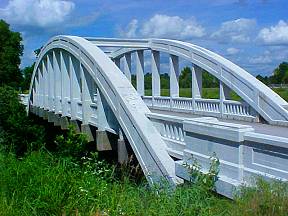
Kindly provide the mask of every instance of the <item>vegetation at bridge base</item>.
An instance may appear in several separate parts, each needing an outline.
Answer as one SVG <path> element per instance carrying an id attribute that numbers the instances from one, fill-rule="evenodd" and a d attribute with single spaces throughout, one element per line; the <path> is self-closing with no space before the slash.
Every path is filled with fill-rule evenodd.
<path id="1" fill-rule="evenodd" d="M 36 124 L 26 115 L 25 106 L 19 103 L 18 93 L 12 87 L 4 86 L 0 88 L 0 147 L 7 151 L 12 152 L 19 156 L 23 155 L 24 153 L 39 149 L 43 146 L 44 138 L 44 131 L 42 127 Z"/>

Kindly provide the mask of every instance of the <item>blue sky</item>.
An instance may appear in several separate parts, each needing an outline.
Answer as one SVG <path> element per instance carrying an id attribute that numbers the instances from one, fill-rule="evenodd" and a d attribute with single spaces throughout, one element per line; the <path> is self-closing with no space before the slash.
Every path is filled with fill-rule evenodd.
<path id="1" fill-rule="evenodd" d="M 29 65 L 35 60 L 33 51 L 43 45 L 50 37 L 60 34 L 65 34 L 81 36 L 110 37 L 147 38 L 152 37 L 177 39 L 190 42 L 209 49 L 223 56 L 242 67 L 252 74 L 270 75 L 275 67 L 283 61 L 288 61 L 288 0 L 166 0 L 137 0 L 131 1 L 123 0 L 8 0 L 0 0 L 0 18 L 10 23 L 13 30 L 22 32 L 25 49 L 21 67 Z"/>

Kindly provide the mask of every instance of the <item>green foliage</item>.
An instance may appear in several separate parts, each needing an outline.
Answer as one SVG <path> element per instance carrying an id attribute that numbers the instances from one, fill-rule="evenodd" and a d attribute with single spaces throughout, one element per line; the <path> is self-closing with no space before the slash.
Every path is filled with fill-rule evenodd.
<path id="1" fill-rule="evenodd" d="M 7 151 L 11 151 L 17 154 L 17 155 L 21 155 L 28 151 L 36 150 L 42 147 L 44 142 L 44 129 L 39 126 L 34 124 L 31 119 L 29 119 L 26 113 L 24 105 L 19 103 L 18 93 L 14 89 L 10 87 L 5 86 L 0 88 L 0 146 Z"/>
<path id="2" fill-rule="evenodd" d="M 215 77 L 206 71 L 203 71 L 202 76 L 202 82 L 203 80 L 202 87 L 205 88 L 214 88 L 219 87 L 219 80 Z"/>
<path id="3" fill-rule="evenodd" d="M 35 152 L 20 160 L 16 159 L 12 154 L 8 155 L 0 154 L 0 167 L 1 171 L 0 180 L 1 185 L 0 190 L 0 215 L 11 215 L 15 216 L 20 215 L 84 215 L 219 215 L 228 211 L 222 207 L 228 205 L 229 201 L 220 199 L 215 196 L 204 194 L 201 188 L 184 185 L 178 188 L 172 193 L 166 190 L 157 191 L 147 188 L 146 184 L 137 185 L 130 181 L 126 180 L 121 182 L 117 181 L 109 181 L 90 171 L 88 167 L 79 166 L 68 158 L 61 158 L 53 156 L 44 152 Z"/>
<path id="4" fill-rule="evenodd" d="M 81 133 L 77 134 L 74 127 L 71 125 L 69 125 L 68 130 L 66 136 L 62 135 L 58 135 L 56 138 L 55 142 L 57 146 L 58 153 L 63 157 L 70 157 L 79 161 L 83 156 L 87 156 L 88 151 L 87 150 L 88 141 L 85 135 Z"/>
<path id="5" fill-rule="evenodd" d="M 26 67 L 22 70 L 23 78 L 24 76 L 22 84 L 21 85 L 23 91 L 28 90 L 29 90 L 31 80 L 35 64 L 34 62 L 31 66 Z"/>
<path id="6" fill-rule="evenodd" d="M 204 174 L 201 166 L 196 159 L 192 155 L 190 160 L 188 161 L 192 161 L 192 164 L 186 162 L 183 166 L 187 169 L 190 176 L 190 181 L 194 184 L 204 189 L 208 192 L 214 189 L 215 189 L 215 183 L 217 180 L 217 176 L 219 172 L 219 167 L 220 163 L 218 158 L 217 158 L 215 152 L 210 158 L 210 166 L 208 172 Z"/>
<path id="7" fill-rule="evenodd" d="M 95 174 L 96 177 L 102 178 L 107 180 L 111 178 L 114 172 L 114 167 L 110 166 L 102 160 L 100 160 L 97 152 L 90 151 L 89 143 L 85 134 L 80 133 L 76 133 L 75 128 L 71 125 L 69 125 L 68 130 L 65 136 L 61 135 L 56 136 L 55 142 L 57 146 L 57 150 L 55 153 L 61 158 L 68 158 L 72 161 L 79 166 L 83 167 L 85 170 Z"/>
<path id="8" fill-rule="evenodd" d="M 22 56 L 23 52 L 23 46 L 21 43 L 22 39 L 20 33 L 11 31 L 9 28 L 9 26 L 4 20 L 0 20 L 0 86 L 7 85 L 14 87 L 19 87 L 20 84 L 22 80 L 22 76 L 19 68 L 20 62 L 20 57 Z"/>
<path id="9" fill-rule="evenodd" d="M 179 77 L 179 87 L 182 88 L 191 88 L 192 82 L 192 75 L 191 68 L 189 67 L 184 67 Z"/>
<path id="10" fill-rule="evenodd" d="M 275 180 L 276 181 L 268 182 L 261 178 L 257 178 L 256 182 L 254 187 L 242 187 L 239 194 L 236 197 L 236 203 L 235 208 L 231 209 L 231 215 L 237 215 L 241 216 L 250 215 L 269 215 L 286 216 L 288 211 L 288 183 Z"/>
<path id="11" fill-rule="evenodd" d="M 283 62 L 272 72 L 274 73 L 270 76 L 266 76 L 264 77 L 260 75 L 257 75 L 256 78 L 262 82 L 267 85 L 272 84 L 288 84 L 288 64 L 287 62 Z"/>

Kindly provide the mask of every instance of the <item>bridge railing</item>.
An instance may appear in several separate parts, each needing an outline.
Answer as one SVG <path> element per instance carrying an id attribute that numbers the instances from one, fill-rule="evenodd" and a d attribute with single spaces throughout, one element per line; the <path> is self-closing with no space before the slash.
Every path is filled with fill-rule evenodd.
<path id="1" fill-rule="evenodd" d="M 257 114 L 253 108 L 246 103 L 237 101 L 229 100 L 224 100 L 222 104 L 221 99 L 211 99 L 197 98 L 197 99 L 177 97 L 167 97 L 159 96 L 155 97 L 151 96 L 143 96 L 142 98 L 145 103 L 149 108 L 156 109 L 173 111 L 182 112 L 192 113 L 196 115 L 201 115 L 219 117 L 234 119 L 238 119 L 250 121 L 256 121 Z"/>
<path id="2" fill-rule="evenodd" d="M 229 197 L 233 197 L 233 193 L 237 187 L 243 184 L 253 184 L 253 177 L 261 176 L 266 179 L 277 179 L 288 180 L 288 139 L 286 138 L 257 133 L 251 126 L 222 122 L 212 117 L 205 117 L 188 119 L 158 114 L 149 114 L 148 117 L 153 123 L 158 130 L 165 141 L 167 146 L 167 150 L 170 155 L 178 159 L 176 163 L 176 174 L 183 179 L 190 180 L 188 165 L 189 166 L 196 162 L 201 166 L 201 172 L 207 173 L 210 167 L 210 158 L 214 153 L 220 162 L 218 179 L 216 183 L 216 188 L 217 192 Z"/>

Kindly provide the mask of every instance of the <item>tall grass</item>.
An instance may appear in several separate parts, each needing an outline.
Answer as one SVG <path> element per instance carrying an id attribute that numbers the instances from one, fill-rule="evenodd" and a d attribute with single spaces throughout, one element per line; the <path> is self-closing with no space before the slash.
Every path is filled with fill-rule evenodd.
<path id="1" fill-rule="evenodd" d="M 0 215 L 59 215 L 63 214 L 72 215 L 91 215 L 103 214 L 112 215 L 214 215 L 226 213 L 227 209 L 223 207 L 231 204 L 229 201 L 218 197 L 201 187 L 192 187 L 187 185 L 177 188 L 173 194 L 168 190 L 150 189 L 144 181 L 142 184 L 136 184 L 128 179 L 120 181 L 115 178 L 111 175 L 103 179 L 98 176 L 86 166 L 81 167 L 67 158 L 59 158 L 42 151 L 32 153 L 28 156 L 20 160 L 10 153 L 6 155 L 2 153 L 0 156 L 0 165 L 1 173 L 0 180 L 1 184 L 0 193 Z"/>

